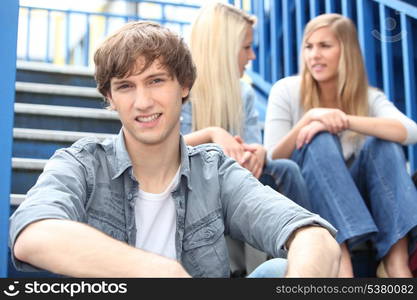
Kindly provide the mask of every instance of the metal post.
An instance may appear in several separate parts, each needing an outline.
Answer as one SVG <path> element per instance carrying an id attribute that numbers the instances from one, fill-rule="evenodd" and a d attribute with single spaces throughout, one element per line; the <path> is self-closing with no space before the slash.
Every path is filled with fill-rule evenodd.
<path id="1" fill-rule="evenodd" d="M 351 19 L 353 19 L 353 6 L 352 8 L 353 2 L 350 0 L 342 0 L 342 14 L 347 17 Z"/>
<path id="2" fill-rule="evenodd" d="M 282 1 L 272 1 L 270 10 L 271 10 L 270 26 L 271 60 L 271 82 L 275 82 L 279 79 L 283 77 L 283 63 L 282 30 L 282 20 L 281 16 L 282 6 Z"/>
<path id="3" fill-rule="evenodd" d="M 0 47 L 0 64 L 2 68 L 0 75 L 0 149 L 0 169 L 2 173 L 0 184 L 0 277 L 4 278 L 7 277 L 8 258 L 8 223 L 10 208 L 10 193 L 11 169 L 13 118 L 14 111 L 13 107 L 14 103 L 15 83 L 16 60 L 17 33 L 19 0 L 4 0 L 0 8 L 0 28 L 8 28 L 0 31 L 0 44 L 8 47 Z"/>
<path id="4" fill-rule="evenodd" d="M 375 55 L 375 42 L 376 40 L 372 34 L 373 22 L 373 12 L 372 1 L 368 0 L 357 0 L 357 12 L 358 32 L 363 56 L 365 61 L 367 72 L 368 77 L 370 85 L 377 86 L 377 77 Z"/>
<path id="5" fill-rule="evenodd" d="M 294 28 L 293 27 L 294 21 L 292 17 L 291 12 L 290 1 L 284 0 L 282 7 L 282 15 L 283 31 L 284 63 L 284 75 L 289 76 L 294 75 L 295 71 L 294 60 L 293 62 L 294 57 L 293 40 L 295 36 Z"/>
<path id="6" fill-rule="evenodd" d="M 326 13 L 334 13 L 336 10 L 336 4 L 334 0 L 325 0 L 325 9 Z"/>
<path id="7" fill-rule="evenodd" d="M 411 23 L 411 19 L 401 12 L 402 49 L 403 63 L 404 80 L 405 98 L 406 110 L 407 116 L 413 119 L 417 116 L 416 93 L 415 81 L 416 79 L 415 74 L 413 68 L 415 60 L 414 50 L 412 41 L 413 33 Z M 417 146 L 410 145 L 408 148 L 408 152 L 411 172 L 416 171 L 417 167 Z"/>
<path id="8" fill-rule="evenodd" d="M 314 18 L 315 17 L 320 14 L 320 10 L 319 3 L 317 0 L 310 0 L 310 19 Z"/>
<path id="9" fill-rule="evenodd" d="M 373 33 L 376 38 L 380 40 L 381 47 L 383 83 L 384 91 L 390 101 L 396 102 L 394 98 L 394 73 L 392 43 L 396 41 L 390 40 L 390 36 L 386 36 L 388 30 L 391 30 L 391 28 L 387 28 L 387 20 L 389 16 L 389 12 L 387 7 L 383 4 L 379 4 L 380 21 L 380 32 L 374 30 Z"/>
<path id="10" fill-rule="evenodd" d="M 307 19 L 305 14 L 306 10 L 306 2 L 301 0 L 296 0 L 296 32 L 297 44 L 297 48 L 296 50 L 298 55 L 300 55 L 302 50 L 302 42 L 304 29 L 307 22 Z M 298 56 L 297 61 L 298 65 L 300 61 L 300 56 Z M 300 71 L 300 66 L 298 66 L 297 70 Z"/>

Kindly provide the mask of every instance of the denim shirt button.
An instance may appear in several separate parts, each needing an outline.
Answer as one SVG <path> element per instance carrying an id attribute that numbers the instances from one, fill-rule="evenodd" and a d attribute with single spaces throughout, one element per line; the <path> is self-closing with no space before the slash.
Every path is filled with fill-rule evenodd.
<path id="1" fill-rule="evenodd" d="M 207 228 L 204 232 L 204 234 L 203 234 L 205 239 L 210 239 L 214 234 L 214 232 L 212 230 L 208 229 Z"/>
<path id="2" fill-rule="evenodd" d="M 129 193 L 127 197 L 128 200 L 132 200 L 132 193 Z"/>

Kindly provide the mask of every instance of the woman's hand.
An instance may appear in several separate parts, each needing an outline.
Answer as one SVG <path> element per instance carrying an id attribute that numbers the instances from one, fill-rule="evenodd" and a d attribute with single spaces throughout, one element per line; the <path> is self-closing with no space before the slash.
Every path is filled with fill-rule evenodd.
<path id="1" fill-rule="evenodd" d="M 312 121 L 307 125 L 305 126 L 300 130 L 296 139 L 296 148 L 299 149 L 305 145 L 305 144 L 309 144 L 316 134 L 322 131 L 327 131 L 326 127 L 322 122 L 318 121 Z"/>
<path id="2" fill-rule="evenodd" d="M 313 108 L 308 111 L 306 115 L 310 119 L 310 123 L 313 121 L 320 121 L 326 128 L 326 130 L 334 134 L 338 133 L 349 128 L 349 121 L 347 116 L 344 112 L 339 109 L 327 108 Z"/>
<path id="3" fill-rule="evenodd" d="M 234 159 L 240 164 L 243 160 L 245 150 L 242 144 L 233 137 L 230 133 L 223 129 L 219 127 L 213 127 L 211 134 L 211 139 L 213 143 L 219 144 L 222 148 L 225 154 Z"/>
<path id="4" fill-rule="evenodd" d="M 243 140 L 238 136 L 234 138 L 243 146 L 245 151 L 244 156 L 241 163 L 242 167 L 248 169 L 257 179 L 261 176 L 265 162 L 266 154 L 266 149 L 262 145 L 256 144 L 245 144 Z"/>

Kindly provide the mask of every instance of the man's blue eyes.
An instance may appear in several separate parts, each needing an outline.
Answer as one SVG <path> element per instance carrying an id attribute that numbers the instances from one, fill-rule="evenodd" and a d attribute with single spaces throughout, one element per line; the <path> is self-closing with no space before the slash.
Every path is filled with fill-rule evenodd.
<path id="1" fill-rule="evenodd" d="M 163 82 L 164 82 L 164 80 L 160 78 L 155 78 L 157 79 L 153 79 L 148 82 L 149 85 L 156 84 Z M 116 89 L 120 90 L 129 88 L 133 86 L 132 84 L 123 84 L 116 87 L 118 88 Z"/>
<path id="2" fill-rule="evenodd" d="M 116 88 L 120 90 L 121 89 L 125 89 L 131 86 L 127 84 L 124 84 L 119 86 Z"/>

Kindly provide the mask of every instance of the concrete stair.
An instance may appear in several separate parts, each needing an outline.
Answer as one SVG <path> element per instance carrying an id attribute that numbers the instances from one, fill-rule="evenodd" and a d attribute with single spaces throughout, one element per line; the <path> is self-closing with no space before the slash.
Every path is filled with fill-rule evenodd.
<path id="1" fill-rule="evenodd" d="M 65 66 L 57 66 L 49 64 L 17 61 L 15 109 L 13 137 L 11 202 L 11 214 L 24 201 L 27 191 L 35 184 L 47 161 L 57 149 L 68 147 L 80 138 L 92 136 L 102 139 L 113 136 L 120 130 L 121 124 L 116 113 L 105 109 L 104 101 L 96 89 L 92 70 L 83 67 Z M 49 277 L 57 275 L 46 272 L 23 273 L 15 270 L 9 259 L 9 277 Z"/>

